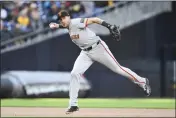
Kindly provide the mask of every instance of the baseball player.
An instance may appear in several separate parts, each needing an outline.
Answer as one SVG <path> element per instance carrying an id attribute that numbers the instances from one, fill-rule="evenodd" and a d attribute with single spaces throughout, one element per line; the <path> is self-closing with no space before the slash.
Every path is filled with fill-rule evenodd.
<path id="1" fill-rule="evenodd" d="M 66 113 L 67 114 L 68 114 L 79 110 L 78 105 L 78 93 L 80 84 L 79 82 L 82 77 L 82 74 L 96 61 L 104 65 L 110 69 L 114 72 L 128 78 L 133 82 L 141 87 L 144 91 L 144 92 L 148 97 L 151 93 L 151 90 L 148 79 L 140 76 L 136 74 L 136 73 L 129 69 L 120 65 L 117 61 L 104 41 L 86 26 L 93 24 L 95 23 L 103 26 L 109 29 L 110 32 L 114 39 L 119 40 L 121 39 L 120 34 L 119 27 L 112 25 L 101 19 L 96 17 L 88 18 L 79 18 L 71 19 L 69 14 L 67 11 L 63 10 L 58 13 L 61 22 L 59 23 L 51 23 L 49 24 L 50 28 L 67 28 L 72 41 L 82 50 L 79 55 L 74 64 L 74 66 L 71 72 L 71 76 L 69 92 L 69 97 L 70 97 L 68 110 L 67 108 Z"/>

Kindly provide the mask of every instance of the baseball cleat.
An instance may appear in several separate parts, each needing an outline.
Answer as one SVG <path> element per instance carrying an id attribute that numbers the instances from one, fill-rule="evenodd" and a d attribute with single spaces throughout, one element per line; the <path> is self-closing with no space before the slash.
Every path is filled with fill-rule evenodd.
<path id="1" fill-rule="evenodd" d="M 146 96 L 150 96 L 151 92 L 151 88 L 149 84 L 149 80 L 146 78 L 146 83 L 143 88 L 144 92 L 146 95 Z"/>
<path id="2" fill-rule="evenodd" d="M 72 113 L 76 111 L 79 111 L 79 107 L 75 106 L 73 106 L 69 107 L 66 111 L 66 114 L 68 114 Z"/>

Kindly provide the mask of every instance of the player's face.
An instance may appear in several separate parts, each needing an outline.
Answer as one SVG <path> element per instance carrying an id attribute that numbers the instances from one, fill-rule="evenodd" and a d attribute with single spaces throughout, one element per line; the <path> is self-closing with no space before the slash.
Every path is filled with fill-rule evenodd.
<path id="1" fill-rule="evenodd" d="M 61 18 L 61 23 L 64 27 L 68 27 L 70 23 L 70 16 L 66 16 Z"/>

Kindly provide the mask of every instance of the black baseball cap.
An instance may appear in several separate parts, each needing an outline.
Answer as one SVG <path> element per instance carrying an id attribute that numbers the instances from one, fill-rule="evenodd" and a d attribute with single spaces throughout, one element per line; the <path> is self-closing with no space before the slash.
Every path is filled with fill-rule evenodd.
<path id="1" fill-rule="evenodd" d="M 68 12 L 65 10 L 61 10 L 58 14 L 59 19 L 61 19 L 61 18 L 66 16 L 70 16 Z"/>

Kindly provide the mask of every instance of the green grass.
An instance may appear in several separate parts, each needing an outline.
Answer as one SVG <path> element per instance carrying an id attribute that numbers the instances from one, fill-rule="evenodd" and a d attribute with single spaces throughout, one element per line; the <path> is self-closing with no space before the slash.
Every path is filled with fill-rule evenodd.
<path id="1" fill-rule="evenodd" d="M 175 108 L 175 99 L 79 99 L 79 106 L 82 108 L 156 108 L 165 109 L 163 108 L 171 109 Z M 1 102 L 1 106 L 4 107 L 55 107 L 64 108 L 68 107 L 68 99 L 2 99 Z"/>

